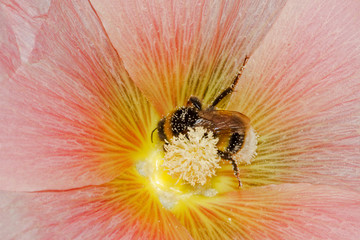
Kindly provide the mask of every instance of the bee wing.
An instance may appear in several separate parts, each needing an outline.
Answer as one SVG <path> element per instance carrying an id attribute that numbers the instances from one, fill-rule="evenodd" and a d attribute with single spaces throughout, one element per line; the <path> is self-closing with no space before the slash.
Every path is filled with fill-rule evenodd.
<path id="1" fill-rule="evenodd" d="M 219 110 L 213 110 L 209 111 L 202 111 L 198 113 L 200 118 L 195 125 L 201 126 L 205 126 L 203 127 L 210 129 L 217 135 L 228 135 L 232 133 L 237 132 L 241 134 L 245 134 L 248 129 L 250 125 L 249 120 L 246 116 L 238 112 L 233 111 Z"/>

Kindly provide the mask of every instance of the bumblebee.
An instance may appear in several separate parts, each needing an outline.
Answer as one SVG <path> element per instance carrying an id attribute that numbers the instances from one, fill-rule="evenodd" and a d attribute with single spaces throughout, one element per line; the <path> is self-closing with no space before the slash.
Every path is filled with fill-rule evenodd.
<path id="1" fill-rule="evenodd" d="M 250 128 L 250 122 L 249 118 L 240 112 L 223 110 L 217 110 L 215 107 L 219 102 L 232 93 L 242 74 L 244 68 L 249 58 L 245 57 L 242 67 L 234 78 L 231 85 L 218 95 L 210 105 L 204 108 L 202 102 L 197 97 L 191 96 L 186 105 L 176 109 L 161 119 L 158 123 L 157 127 L 153 132 L 157 129 L 159 138 L 166 144 L 171 143 L 171 139 L 182 134 L 186 135 L 189 128 L 202 127 L 213 132 L 214 136 L 219 139 L 217 145 L 218 151 L 218 155 L 224 160 L 230 161 L 233 167 L 234 174 L 237 178 L 240 186 L 242 186 L 239 176 L 239 172 L 237 164 L 233 157 L 237 153 L 243 148 L 245 138 L 246 138 Z"/>

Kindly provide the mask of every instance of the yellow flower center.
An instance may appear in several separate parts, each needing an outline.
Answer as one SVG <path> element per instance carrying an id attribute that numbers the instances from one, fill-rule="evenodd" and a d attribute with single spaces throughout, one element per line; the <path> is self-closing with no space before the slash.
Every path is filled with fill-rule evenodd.
<path id="1" fill-rule="evenodd" d="M 202 127 L 189 128 L 186 135 L 182 134 L 172 138 L 170 143 L 159 142 L 155 148 L 153 144 L 148 147 L 149 151 L 142 152 L 142 157 L 138 156 L 137 161 L 136 168 L 140 175 L 148 179 L 149 187 L 154 190 L 160 201 L 163 206 L 168 209 L 173 209 L 179 203 L 193 200 L 195 198 L 206 198 L 213 197 L 221 193 L 239 190 L 237 179 L 233 174 L 233 167 L 229 161 L 222 160 L 218 154 L 218 150 L 217 146 L 219 139 L 214 137 L 213 133 Z M 252 127 L 246 139 L 242 150 L 233 157 L 238 164 L 249 164 L 255 153 L 257 142 L 257 137 Z"/>

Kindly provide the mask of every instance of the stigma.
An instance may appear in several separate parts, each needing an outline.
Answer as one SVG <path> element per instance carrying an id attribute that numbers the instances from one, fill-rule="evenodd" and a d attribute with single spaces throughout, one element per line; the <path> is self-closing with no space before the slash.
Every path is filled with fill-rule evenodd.
<path id="1" fill-rule="evenodd" d="M 215 138 L 212 131 L 209 131 L 202 127 L 197 127 L 193 128 L 189 127 L 186 135 L 182 134 L 172 138 L 170 143 L 164 144 L 165 152 L 163 167 L 168 171 L 168 174 L 193 186 L 198 185 L 203 185 L 207 183 L 209 179 L 216 175 L 216 169 L 220 167 L 219 163 L 221 160 L 217 148 L 218 138 Z"/>

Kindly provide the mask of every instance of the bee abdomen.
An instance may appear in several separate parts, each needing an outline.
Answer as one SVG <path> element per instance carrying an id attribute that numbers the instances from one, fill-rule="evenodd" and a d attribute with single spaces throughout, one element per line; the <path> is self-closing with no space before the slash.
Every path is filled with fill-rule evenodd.
<path id="1" fill-rule="evenodd" d="M 242 148 L 244 141 L 244 135 L 237 132 L 236 132 L 232 134 L 229 141 L 229 144 L 227 148 L 227 152 L 232 153 L 232 154 L 236 153 Z"/>

